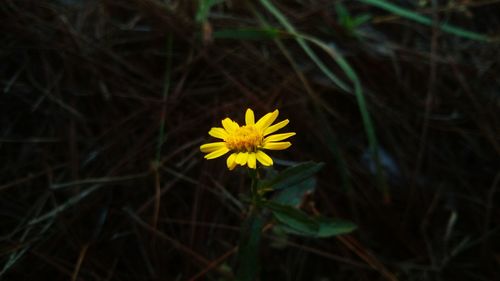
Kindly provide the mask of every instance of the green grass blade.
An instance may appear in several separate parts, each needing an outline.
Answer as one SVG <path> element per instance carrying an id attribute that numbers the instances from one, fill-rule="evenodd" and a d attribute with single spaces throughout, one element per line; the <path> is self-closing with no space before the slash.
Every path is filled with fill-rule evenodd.
<path id="1" fill-rule="evenodd" d="M 384 196 L 384 200 L 389 201 L 390 196 L 389 191 L 380 162 L 379 155 L 379 148 L 375 130 L 365 99 L 361 83 L 355 71 L 343 57 L 331 46 L 313 37 L 300 34 L 296 34 L 296 36 L 300 36 L 321 48 L 322 49 L 333 58 L 345 74 L 352 82 L 354 85 L 354 92 L 360 112 L 365 132 L 367 136 L 370 151 L 376 164 L 377 184 L 382 191 Z"/>
<path id="2" fill-rule="evenodd" d="M 435 24 L 432 19 L 421 15 L 412 11 L 403 8 L 383 0 L 359 0 L 360 2 L 383 9 L 404 18 L 426 25 L 431 26 Z M 437 26 L 443 31 L 461 37 L 473 40 L 480 41 L 489 41 L 491 39 L 484 35 L 467 30 L 451 25 L 445 23 L 441 23 Z"/>
<path id="3" fill-rule="evenodd" d="M 349 172 L 345 162 L 340 153 L 334 134 L 329 125 L 323 113 L 323 109 L 331 113 L 334 111 L 328 105 L 328 104 L 321 100 L 321 97 L 317 96 L 312 89 L 303 73 L 301 71 L 293 57 L 279 38 L 276 38 L 275 42 L 284 55 L 291 64 L 297 75 L 302 82 L 305 89 L 313 101 L 314 106 L 317 118 L 321 127 L 325 128 L 323 137 L 325 137 L 328 148 L 331 152 L 335 160 L 335 165 L 338 169 L 342 179 L 342 185 L 344 190 L 351 190 L 350 187 Z M 263 21 L 262 17 L 257 13 L 258 18 Z"/>
<path id="4" fill-rule="evenodd" d="M 345 91 L 350 92 L 351 90 L 350 86 L 334 74 L 319 58 L 309 46 L 305 40 L 301 37 L 295 37 L 297 42 L 305 52 L 311 59 L 330 80 L 340 88 Z M 260 0 L 261 4 L 272 14 L 273 14 L 280 23 L 289 33 L 293 34 L 297 33 L 293 26 L 286 18 L 270 1 L 266 0 Z"/>
<path id="5" fill-rule="evenodd" d="M 370 151 L 376 163 L 377 179 L 377 185 L 382 191 L 384 196 L 384 200 L 388 201 L 390 196 L 387 184 L 380 164 L 378 143 L 374 127 L 364 97 L 361 83 L 355 71 L 343 57 L 334 47 L 323 42 L 313 37 L 298 33 L 293 26 L 279 10 L 267 0 L 260 0 L 261 4 L 272 14 L 273 14 L 283 27 L 295 38 L 297 42 L 327 77 L 340 88 L 348 92 L 354 92 L 361 115 L 365 131 L 369 144 Z M 348 78 L 354 85 L 353 89 L 331 72 L 327 66 L 319 59 L 306 42 L 311 42 L 329 54 Z"/>

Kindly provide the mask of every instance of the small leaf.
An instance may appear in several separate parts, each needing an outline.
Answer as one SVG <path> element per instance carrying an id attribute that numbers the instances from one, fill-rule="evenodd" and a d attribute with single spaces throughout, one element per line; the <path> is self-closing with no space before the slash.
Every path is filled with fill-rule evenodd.
<path id="1" fill-rule="evenodd" d="M 308 237 L 322 238 L 326 238 L 340 235 L 349 233 L 355 230 L 357 227 L 354 223 L 347 221 L 343 220 L 322 217 L 315 219 L 319 226 L 318 232 L 305 231 L 292 228 L 286 225 L 280 225 L 280 228 L 286 232 L 291 234 Z"/>
<path id="2" fill-rule="evenodd" d="M 323 163 L 305 162 L 292 167 L 288 168 L 281 172 L 276 176 L 268 180 L 264 180 L 259 183 L 259 188 L 272 188 L 275 190 L 277 190 L 293 186 L 309 178 L 316 173 L 323 167 Z"/>
<path id="3" fill-rule="evenodd" d="M 358 227 L 351 222 L 344 220 L 321 217 L 312 218 L 302 211 L 291 206 L 284 205 L 273 202 L 267 201 L 265 202 L 261 202 L 261 206 L 266 207 L 271 210 L 274 216 L 280 223 L 279 227 L 286 232 L 292 234 L 309 237 L 323 238 L 335 236 L 352 232 Z"/>
<path id="4" fill-rule="evenodd" d="M 316 178 L 309 178 L 299 183 L 282 190 L 273 198 L 273 201 L 284 205 L 297 206 L 301 204 L 303 198 L 306 194 L 311 192 L 315 189 L 316 183 Z"/>
<path id="5" fill-rule="evenodd" d="M 313 232 L 311 231 L 301 231 L 290 227 L 286 225 L 280 224 L 282 225 L 278 225 L 283 231 L 289 234 L 297 235 L 300 236 L 316 238 L 317 236 L 317 231 Z"/>
<path id="6" fill-rule="evenodd" d="M 264 206 L 270 209 L 277 220 L 281 223 L 294 231 L 306 234 L 313 237 L 317 234 L 319 230 L 319 224 L 312 219 L 306 214 L 298 209 L 289 206 L 267 201 L 262 204 Z"/>
<path id="7" fill-rule="evenodd" d="M 355 230 L 358 227 L 354 223 L 345 220 L 335 219 L 323 217 L 320 217 L 316 219 L 319 225 L 319 231 L 317 236 L 322 238 L 335 236 L 349 233 Z"/>

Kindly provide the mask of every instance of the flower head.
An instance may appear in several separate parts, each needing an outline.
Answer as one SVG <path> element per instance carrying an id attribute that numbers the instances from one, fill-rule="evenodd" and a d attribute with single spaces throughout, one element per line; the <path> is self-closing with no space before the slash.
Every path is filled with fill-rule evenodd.
<path id="1" fill-rule="evenodd" d="M 270 135 L 284 127 L 289 123 L 288 119 L 282 121 L 273 125 L 271 125 L 278 117 L 279 111 L 277 110 L 265 115 L 256 122 L 252 109 L 246 109 L 245 120 L 246 125 L 241 126 L 236 122 L 227 117 L 222 122 L 222 127 L 213 127 L 208 134 L 223 141 L 204 144 L 200 146 L 201 152 L 207 153 L 205 159 L 213 159 L 222 156 L 231 151 L 232 152 L 227 159 L 227 165 L 230 170 L 234 169 L 238 165 L 248 165 L 249 168 L 256 169 L 257 161 L 266 166 L 272 166 L 273 160 L 262 150 L 282 150 L 291 146 L 291 142 L 281 142 L 294 135 L 294 132 L 285 133 Z"/>

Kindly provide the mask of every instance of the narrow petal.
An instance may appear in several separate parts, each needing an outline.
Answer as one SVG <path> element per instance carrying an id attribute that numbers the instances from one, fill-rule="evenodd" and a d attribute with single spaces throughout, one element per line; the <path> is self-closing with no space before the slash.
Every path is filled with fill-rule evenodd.
<path id="1" fill-rule="evenodd" d="M 266 129 L 275 121 L 279 114 L 279 111 L 277 110 L 274 111 L 265 115 L 260 119 L 259 119 L 255 125 L 260 129 L 263 131 Z"/>
<path id="2" fill-rule="evenodd" d="M 246 125 L 253 125 L 255 122 L 254 112 L 249 108 L 246 110 L 245 117 Z"/>
<path id="3" fill-rule="evenodd" d="M 252 152 L 250 152 L 248 156 L 248 167 L 252 169 L 256 169 L 256 154 Z"/>
<path id="4" fill-rule="evenodd" d="M 263 142 L 264 142 L 264 144 L 271 142 L 275 142 L 284 140 L 290 137 L 295 135 L 297 133 L 293 132 L 288 132 L 290 133 L 285 133 L 272 135 L 265 138 Z"/>
<path id="5" fill-rule="evenodd" d="M 236 157 L 236 163 L 241 165 L 245 165 L 247 163 L 248 157 L 248 153 L 246 152 L 240 152 Z"/>
<path id="6" fill-rule="evenodd" d="M 229 118 L 225 118 L 225 119 L 221 121 L 222 125 L 227 132 L 230 132 L 235 130 L 239 128 L 239 124 Z"/>
<path id="7" fill-rule="evenodd" d="M 222 128 L 218 127 L 214 127 L 209 131 L 209 135 L 210 135 L 216 138 L 223 139 L 227 137 L 228 135 L 227 131 Z"/>
<path id="8" fill-rule="evenodd" d="M 271 157 L 270 157 L 265 153 L 262 151 L 258 150 L 256 153 L 256 158 L 261 164 L 265 166 L 269 166 L 273 165 L 273 161 Z"/>
<path id="9" fill-rule="evenodd" d="M 230 151 L 227 147 L 224 147 L 205 155 L 206 160 L 207 159 L 213 159 L 221 156 L 225 154 Z"/>
<path id="10" fill-rule="evenodd" d="M 291 143 L 289 142 L 269 142 L 271 143 L 264 144 L 263 148 L 265 149 L 272 150 L 283 150 L 291 146 Z"/>
<path id="11" fill-rule="evenodd" d="M 231 170 L 233 170 L 237 165 L 236 160 L 235 162 L 237 154 L 237 153 L 232 153 L 227 159 L 226 161 L 228 169 Z"/>
<path id="12" fill-rule="evenodd" d="M 288 118 L 274 125 L 270 126 L 266 129 L 264 131 L 264 136 L 273 133 L 286 126 L 289 122 Z"/>
<path id="13" fill-rule="evenodd" d="M 200 146 L 200 151 L 204 153 L 209 153 L 224 147 L 226 146 L 225 142 L 213 142 L 215 143 L 210 143 L 204 144 Z"/>

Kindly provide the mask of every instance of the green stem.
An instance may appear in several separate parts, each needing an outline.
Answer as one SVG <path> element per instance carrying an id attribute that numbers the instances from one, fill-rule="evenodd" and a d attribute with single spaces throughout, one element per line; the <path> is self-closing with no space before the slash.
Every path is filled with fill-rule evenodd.
<path id="1" fill-rule="evenodd" d="M 258 204 L 259 199 L 258 188 L 257 190 L 258 177 L 257 170 L 250 169 L 249 172 L 251 179 L 251 189 L 250 187 L 251 193 L 252 209 L 256 209 Z"/>
<path id="2" fill-rule="evenodd" d="M 250 188 L 251 196 L 250 208 L 249 213 L 242 226 L 239 246 L 238 261 L 237 280 L 242 281 L 252 281 L 256 280 L 259 273 L 260 266 L 259 261 L 259 248 L 262 230 L 264 226 L 264 219 L 260 214 L 259 205 L 260 197 L 257 186 L 258 182 L 258 175 L 257 170 L 249 169 L 249 175 L 251 178 L 251 184 Z"/>

